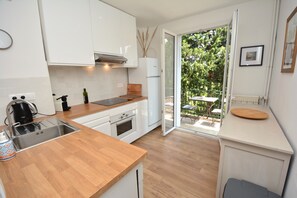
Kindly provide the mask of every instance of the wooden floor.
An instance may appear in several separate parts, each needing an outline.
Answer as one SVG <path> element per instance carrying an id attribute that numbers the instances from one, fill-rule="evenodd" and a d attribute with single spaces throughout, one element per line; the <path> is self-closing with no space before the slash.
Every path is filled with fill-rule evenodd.
<path id="1" fill-rule="evenodd" d="M 133 143 L 132 144 L 145 149 L 148 151 L 148 155 L 144 162 L 144 198 L 215 198 L 216 183 L 218 171 L 219 155 L 219 144 L 218 140 L 207 138 L 184 132 L 174 131 L 165 137 L 161 136 L 161 129 L 158 128 Z"/>

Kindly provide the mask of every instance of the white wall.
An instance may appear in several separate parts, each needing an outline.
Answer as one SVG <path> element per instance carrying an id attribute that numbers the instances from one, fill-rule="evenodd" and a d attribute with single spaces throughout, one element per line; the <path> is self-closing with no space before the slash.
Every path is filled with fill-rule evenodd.
<path id="1" fill-rule="evenodd" d="M 127 94 L 127 69 L 123 68 L 112 69 L 111 67 L 107 66 L 86 67 L 54 66 L 50 66 L 49 69 L 51 83 L 53 92 L 58 96 L 64 95 L 68 95 L 68 104 L 70 105 L 83 104 L 83 97 L 82 93 L 84 88 L 86 88 L 89 96 L 89 101 L 93 101 L 105 99 Z"/>
<path id="2" fill-rule="evenodd" d="M 270 90 L 270 100 L 269 104 L 271 108 L 279 122 L 287 137 L 295 153 L 297 152 L 297 124 L 296 120 L 297 100 L 297 93 L 296 89 L 297 81 L 297 69 L 295 65 L 295 72 L 290 74 L 280 73 L 281 69 L 282 59 L 284 44 L 285 30 L 287 17 L 288 17 L 297 5 L 297 0 L 282 0 L 281 2 L 279 20 L 276 45 L 275 57 L 273 65 L 273 69 L 271 85 Z M 291 161 L 290 171 L 285 190 L 284 198 L 292 198 L 296 197 L 297 193 L 297 160 L 295 156 L 294 156 Z"/>
<path id="3" fill-rule="evenodd" d="M 275 0 L 255 0 L 244 3 L 219 9 L 170 22 L 159 26 L 159 31 L 152 43 L 152 49 L 149 50 L 148 57 L 154 57 L 161 58 L 161 54 L 160 49 L 162 29 L 164 28 L 176 34 L 182 34 L 224 25 L 228 24 L 232 17 L 233 11 L 237 9 L 239 10 L 238 38 L 236 49 L 236 59 L 234 85 L 234 94 L 254 95 L 265 95 L 266 83 L 266 77 L 268 69 L 271 65 L 269 65 L 272 32 L 273 28 Z M 239 58 L 240 48 L 244 46 L 251 46 L 253 45 L 264 45 L 264 55 L 263 66 L 259 67 L 239 67 Z"/>
<path id="4" fill-rule="evenodd" d="M 39 111 L 46 114 L 52 114 L 54 111 L 51 95 L 51 89 L 48 71 L 43 50 L 42 38 L 39 18 L 37 0 L 16 0 L 10 1 L 4 0 L 0 2 L 0 29 L 3 29 L 10 33 L 13 39 L 13 46 L 7 50 L 1 50 L 0 55 L 0 125 L 2 124 L 5 117 L 5 109 L 10 100 L 7 95 L 12 94 L 28 92 L 36 92 L 36 97 L 35 104 L 39 107 Z"/>
<path id="5" fill-rule="evenodd" d="M 160 35 L 160 27 L 158 27 L 157 31 L 153 39 L 149 49 L 148 50 L 147 57 L 156 58 L 160 58 L 160 41 L 159 39 L 161 38 L 157 38 L 158 36 L 158 32 Z M 138 41 L 137 40 L 137 44 L 138 56 L 139 58 L 143 58 L 143 53 L 140 45 Z M 152 35 L 156 27 L 156 26 L 152 27 L 149 27 L 149 37 L 150 39 Z M 148 28 L 139 28 L 137 29 L 141 32 L 139 33 L 146 33 L 147 29 Z"/>

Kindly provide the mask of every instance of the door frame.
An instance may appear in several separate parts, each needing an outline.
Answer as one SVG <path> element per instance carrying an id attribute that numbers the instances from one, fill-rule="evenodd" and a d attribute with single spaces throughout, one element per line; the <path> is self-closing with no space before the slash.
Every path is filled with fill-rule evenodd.
<path id="1" fill-rule="evenodd" d="M 161 44 L 161 82 L 162 110 L 162 132 L 163 136 L 166 136 L 167 135 L 175 129 L 176 129 L 177 125 L 177 99 L 177 48 L 177 34 L 176 34 L 165 29 L 163 29 L 161 39 L 162 37 Z M 174 106 L 173 111 L 174 109 L 173 127 L 167 131 L 164 130 L 166 130 L 165 119 L 165 42 L 164 44 L 165 38 L 165 34 L 168 34 L 174 36 L 175 44 L 174 59 L 174 102 L 173 104 Z"/>
<path id="2" fill-rule="evenodd" d="M 230 108 L 230 105 L 233 92 L 234 68 L 235 64 L 236 50 L 237 41 L 238 23 L 238 10 L 234 10 L 233 14 L 229 23 L 225 24 L 198 30 L 199 31 L 192 31 L 179 34 L 174 33 L 165 29 L 162 30 L 161 53 L 161 83 L 162 89 L 161 87 L 162 97 L 162 128 L 163 136 L 165 136 L 178 127 L 180 127 L 181 119 L 181 107 L 180 103 L 181 99 L 181 57 L 182 49 L 181 45 L 182 39 L 182 35 L 205 30 L 214 29 L 219 27 L 230 26 L 230 21 L 232 24 L 232 35 L 230 43 L 230 49 L 229 53 L 230 53 L 228 69 L 226 72 L 226 76 L 228 72 L 228 76 L 226 84 L 227 93 L 225 97 L 226 97 L 226 111 L 222 112 L 220 116 L 222 125 L 222 120 L 225 114 L 227 114 Z M 165 69 L 165 47 L 164 43 L 165 33 L 169 34 L 175 37 L 175 60 L 174 69 L 175 73 L 174 78 L 174 118 L 173 120 L 174 124 L 173 128 L 165 132 L 165 116 L 164 118 L 165 112 L 165 80 L 164 82 L 165 76 L 165 72 L 162 71 Z M 224 107 L 224 98 L 222 96 L 221 107 Z M 228 95 L 230 99 L 227 99 Z M 233 48 L 231 47 L 233 43 Z M 226 64 L 224 69 L 225 71 Z"/>
<path id="3" fill-rule="evenodd" d="M 227 86 L 226 99 L 226 115 L 229 111 L 231 106 L 231 102 L 233 95 L 234 75 L 235 71 L 236 57 L 236 51 L 238 32 L 238 17 L 239 13 L 238 9 L 234 11 L 232 17 L 232 26 L 231 39 L 230 54 L 228 72 Z"/>
<path id="4" fill-rule="evenodd" d="M 177 35 L 176 40 L 177 38 L 176 45 L 176 78 L 176 88 L 175 92 L 176 96 L 176 116 L 176 127 L 180 127 L 181 123 L 181 75 L 182 69 L 181 64 L 182 54 L 182 45 L 181 47 L 182 39 L 182 35 Z"/>
<path id="5" fill-rule="evenodd" d="M 229 38 L 229 34 L 230 36 L 231 32 L 229 32 L 229 27 L 232 26 L 232 16 L 230 21 L 228 23 L 216 26 L 213 26 L 208 28 L 200 29 L 196 31 L 191 31 L 187 32 L 177 35 L 177 45 L 178 43 L 177 50 L 178 54 L 176 55 L 178 56 L 177 59 L 177 87 L 178 91 L 177 100 L 178 104 L 177 105 L 177 111 L 178 109 L 177 115 L 179 116 L 177 120 L 177 127 L 180 127 L 181 119 L 180 115 L 181 109 L 180 103 L 181 99 L 181 72 L 182 74 L 181 67 L 181 58 L 182 48 L 181 44 L 182 40 L 182 36 L 186 34 L 196 33 L 199 32 L 206 31 L 218 28 L 224 27 L 228 27 L 227 39 L 227 43 L 229 39 L 231 44 L 231 40 Z M 228 55 L 226 54 L 225 60 L 224 73 L 224 77 L 223 82 L 224 84 L 225 79 L 227 76 L 229 65 L 230 64 L 226 65 L 227 57 L 229 54 Z M 224 105 L 224 97 L 222 97 L 220 108 L 221 109 Z M 223 85 L 222 93 L 224 92 L 224 88 L 225 89 L 226 92 L 227 87 L 225 88 L 223 87 L 227 85 L 227 82 L 225 82 L 225 85 Z M 221 110 L 220 119 L 221 120 L 222 120 L 224 112 L 222 111 Z M 230 49 L 229 52 L 227 53 L 230 53 Z M 225 96 L 227 95 L 225 94 L 224 94 Z M 223 122 L 221 121 L 220 121 L 221 123 Z"/>

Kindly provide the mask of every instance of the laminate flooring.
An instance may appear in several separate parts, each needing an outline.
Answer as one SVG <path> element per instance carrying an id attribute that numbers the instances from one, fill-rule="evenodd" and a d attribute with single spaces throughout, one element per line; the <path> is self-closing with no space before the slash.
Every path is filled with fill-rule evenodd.
<path id="1" fill-rule="evenodd" d="M 219 144 L 218 140 L 192 134 L 175 130 L 165 137 L 161 136 L 161 129 L 157 128 L 133 143 L 133 145 L 140 147 L 148 151 L 148 157 L 143 161 L 144 169 L 144 198 L 215 198 L 216 184 L 218 171 L 219 159 Z"/>

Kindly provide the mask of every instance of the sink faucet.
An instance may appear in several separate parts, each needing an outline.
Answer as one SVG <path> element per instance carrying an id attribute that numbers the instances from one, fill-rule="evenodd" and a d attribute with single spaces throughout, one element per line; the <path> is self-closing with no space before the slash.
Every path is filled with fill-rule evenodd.
<path id="1" fill-rule="evenodd" d="M 12 118 L 10 110 L 12 106 L 13 105 L 17 103 L 18 102 L 20 102 L 28 104 L 30 108 L 31 109 L 35 111 L 37 113 L 36 107 L 30 102 L 27 101 L 22 99 L 15 99 L 13 100 L 9 103 L 8 104 L 6 108 L 6 114 L 8 122 L 8 129 L 10 133 L 10 137 L 12 138 L 14 133 L 13 132 L 13 126 L 15 123 L 15 122 Z"/>

